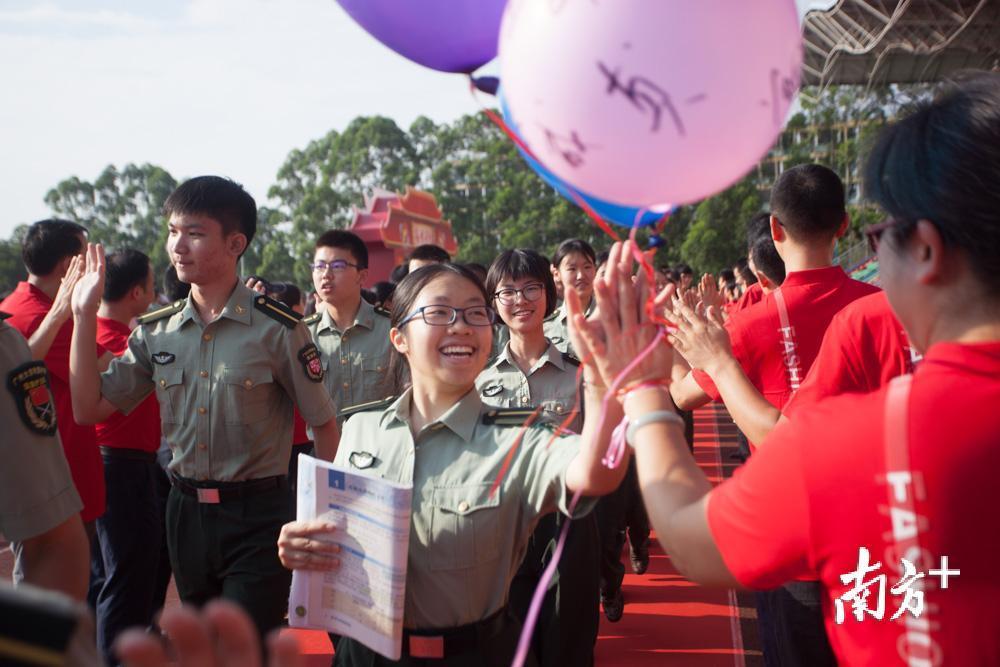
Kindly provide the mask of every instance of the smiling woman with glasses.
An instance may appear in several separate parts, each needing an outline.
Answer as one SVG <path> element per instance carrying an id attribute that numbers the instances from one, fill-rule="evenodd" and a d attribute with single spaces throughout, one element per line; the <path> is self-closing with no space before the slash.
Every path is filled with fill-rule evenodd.
<path id="1" fill-rule="evenodd" d="M 600 462 L 621 411 L 613 407 L 602 427 L 597 423 L 605 388 L 594 368 L 588 368 L 587 413 L 582 435 L 558 431 L 548 418 L 539 419 L 532 406 L 507 409 L 486 405 L 475 385 L 491 351 L 493 312 L 484 286 L 470 270 L 456 264 L 434 264 L 413 271 L 397 285 L 391 317 L 390 343 L 409 371 L 410 385 L 398 396 L 364 407 L 347 416 L 335 463 L 362 473 L 414 486 L 404 611 L 403 657 L 399 664 L 459 664 L 508 665 L 512 660 L 521 624 L 508 605 L 508 590 L 533 531 L 543 516 L 557 511 L 583 517 L 593 506 L 593 498 L 616 489 L 626 468 L 609 469 Z M 329 545 L 306 538 L 333 527 L 319 521 L 288 523 L 279 542 L 279 554 L 286 567 L 335 570 L 329 576 L 338 576 Z M 337 664 L 393 665 L 357 641 L 343 638 L 336 647 Z M 538 310 L 536 329 L 550 304 L 546 300 L 526 301 L 521 295 L 514 310 L 530 303 Z M 337 554 L 347 574 L 359 565 L 346 549 Z M 571 498 L 577 491 L 588 497 L 572 509 Z M 558 354 L 555 361 L 573 367 Z"/>

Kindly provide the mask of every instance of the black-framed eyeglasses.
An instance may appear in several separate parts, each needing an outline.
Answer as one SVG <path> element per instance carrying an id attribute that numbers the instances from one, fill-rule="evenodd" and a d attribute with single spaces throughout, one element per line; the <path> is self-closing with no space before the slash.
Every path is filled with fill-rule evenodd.
<path id="1" fill-rule="evenodd" d="M 544 294 L 544 285 L 540 283 L 531 283 L 519 289 L 509 288 L 500 289 L 494 293 L 494 296 L 501 304 L 510 306 L 515 304 L 519 294 L 527 301 L 532 302 L 539 300 Z"/>
<path id="2" fill-rule="evenodd" d="M 320 260 L 310 264 L 311 269 L 316 272 L 324 272 L 330 270 L 336 273 L 345 271 L 349 268 L 359 268 L 359 265 L 338 259 L 330 262 L 327 262 Z"/>
<path id="3" fill-rule="evenodd" d="M 881 222 L 865 227 L 863 231 L 868 241 L 870 250 L 877 254 L 882 234 L 887 230 L 899 224 L 899 220 L 889 217 Z"/>
<path id="4" fill-rule="evenodd" d="M 425 323 L 432 326 L 448 326 L 457 322 L 458 314 L 462 314 L 463 321 L 470 326 L 480 327 L 485 326 L 490 326 L 496 321 L 496 313 L 489 306 L 474 306 L 463 308 L 459 308 L 443 305 L 431 305 L 418 308 L 400 322 L 396 328 L 400 328 L 420 315 Z"/>

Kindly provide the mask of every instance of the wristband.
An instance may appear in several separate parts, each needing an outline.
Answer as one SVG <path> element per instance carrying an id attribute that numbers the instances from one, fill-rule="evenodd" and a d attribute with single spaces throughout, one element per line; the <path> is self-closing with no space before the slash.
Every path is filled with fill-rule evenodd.
<path id="1" fill-rule="evenodd" d="M 633 420 L 629 420 L 628 426 L 626 430 L 625 438 L 628 445 L 634 448 L 634 441 L 638 430 L 647 425 L 654 423 L 666 422 L 676 424 L 684 428 L 684 420 L 675 412 L 671 410 L 660 410 L 647 413 Z"/>

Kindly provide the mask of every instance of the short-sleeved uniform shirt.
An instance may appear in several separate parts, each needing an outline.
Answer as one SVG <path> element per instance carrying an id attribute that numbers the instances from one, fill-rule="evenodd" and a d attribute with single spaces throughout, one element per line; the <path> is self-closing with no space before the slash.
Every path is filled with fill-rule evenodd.
<path id="1" fill-rule="evenodd" d="M 287 474 L 292 442 L 293 401 L 308 424 L 319 426 L 336 417 L 334 404 L 322 383 L 323 375 L 316 348 L 297 315 L 279 303 L 237 284 L 221 314 L 213 322 L 203 323 L 190 297 L 145 318 L 129 338 L 127 351 L 102 375 L 102 392 L 105 398 L 127 415 L 155 390 L 159 404 L 163 434 L 172 452 L 171 472 L 196 481 L 240 481 Z"/>
<path id="2" fill-rule="evenodd" d="M 569 326 L 568 322 L 569 316 L 565 301 L 560 307 L 553 312 L 544 322 L 543 328 L 545 336 L 562 352 L 567 352 L 572 355 L 576 354 L 572 347 L 569 331 Z M 592 298 L 590 303 L 585 310 L 585 316 L 589 317 L 594 311 L 596 307 L 596 299 Z"/>
<path id="3" fill-rule="evenodd" d="M 711 532 L 727 567 L 745 587 L 769 588 L 808 570 L 818 572 L 829 597 L 825 601 L 826 629 L 841 663 L 853 665 L 1000 664 L 1000 607 L 996 603 L 1000 590 L 995 557 L 1000 545 L 1000 526 L 992 497 L 1000 464 L 1000 343 L 972 345 L 942 343 L 932 346 L 913 374 L 870 394 L 833 397 L 774 429 L 764 446 L 730 479 L 712 491 L 707 512 Z M 853 588 L 839 577 L 857 570 L 860 546 L 883 568 L 864 576 L 864 582 L 886 574 L 884 619 L 855 620 L 850 600 L 845 603 L 843 624 L 836 624 L 834 600 Z M 904 598 L 889 591 L 900 579 L 900 556 L 910 560 L 923 577 L 924 609 L 918 620 L 908 612 L 891 622 Z M 903 417 L 886 420 L 887 393 L 906 381 L 912 382 Z M 945 555 L 950 568 L 961 571 L 944 585 L 928 571 L 939 568 Z M 906 435 L 887 438 L 887 421 L 895 431 L 904 422 Z M 877 609 L 877 586 L 868 600 L 869 608 Z"/>
<path id="4" fill-rule="evenodd" d="M 114 413 L 107 420 L 96 425 L 96 437 L 98 446 L 134 449 L 154 453 L 159 449 L 161 428 L 158 402 L 155 397 L 149 396 L 127 416 L 120 413 Z M 122 355 L 126 351 L 131 330 L 128 326 L 112 319 L 97 317 L 97 342 L 117 357 Z"/>
<path id="5" fill-rule="evenodd" d="M 843 307 L 861 297 L 879 291 L 874 286 L 851 279 L 839 266 L 789 273 L 779 289 L 767 295 L 758 303 L 732 315 L 726 323 L 735 357 L 750 381 L 772 405 L 781 410 L 801 384 L 818 353 L 823 336 L 830 321 Z M 716 401 L 720 398 L 718 390 L 708 375 L 700 370 L 694 370 L 693 376 L 703 390 Z M 784 302 L 787 324 L 783 322 L 780 300 Z"/>
<path id="6" fill-rule="evenodd" d="M 734 302 L 726 304 L 722 307 L 731 315 L 736 312 L 742 311 L 758 302 L 762 300 L 765 295 L 760 283 L 754 283 L 748 287 L 744 293 Z"/>
<path id="7" fill-rule="evenodd" d="M 33 361 L 25 339 L 17 330 L 0 320 L 0 376 L 5 386 L 0 392 L 0 421 L 5 431 L 0 440 L 0 524 L 0 538 L 20 542 L 40 535 L 60 525 L 84 507 L 75 485 L 60 442 L 54 398 L 49 388 L 47 371 L 43 362 Z"/>
<path id="8" fill-rule="evenodd" d="M 105 506 L 105 486 L 103 464 L 97 445 L 94 425 L 79 425 L 73 416 L 69 377 L 69 361 L 73 324 L 71 318 L 59 330 L 44 360 L 49 372 L 49 382 L 55 401 L 60 439 L 73 479 L 84 505 L 81 517 L 86 522 L 92 521 L 103 514 Z M 7 322 L 27 339 L 36 331 L 52 306 L 52 300 L 38 288 L 27 282 L 20 282 L 13 293 L 0 304 L 0 311 L 11 314 Z M 106 350 L 98 346 L 94 353 L 101 357 Z"/>
<path id="9" fill-rule="evenodd" d="M 907 334 L 891 309 L 883 291 L 858 299 L 845 307 L 833 317 L 825 334 L 818 354 L 799 390 L 782 411 L 789 418 L 802 406 L 814 403 L 828 397 L 846 393 L 869 393 L 878 389 L 897 376 L 912 372 L 919 356 L 910 345 Z"/>
<path id="10" fill-rule="evenodd" d="M 414 486 L 404 613 L 406 627 L 423 629 L 456 627 L 486 618 L 506 605 L 509 585 L 525 553 L 528 538 L 542 515 L 557 510 L 567 514 L 571 498 L 565 483 L 566 469 L 579 449 L 579 436 L 571 434 L 553 438 L 553 427 L 539 424 L 522 430 L 521 426 L 490 423 L 497 410 L 484 405 L 473 388 L 450 409 L 413 438 L 409 424 L 412 389 L 408 389 L 386 409 L 355 413 L 346 420 L 335 463 L 365 474 Z M 575 519 L 592 510 L 593 500 L 582 499 L 573 514 Z M 494 494 L 489 491 L 499 477 L 512 447 L 516 450 Z"/>
<path id="11" fill-rule="evenodd" d="M 476 388 L 485 404 L 501 407 L 520 408 L 541 408 L 538 418 L 560 426 L 576 408 L 579 392 L 579 381 L 577 376 L 580 362 L 570 354 L 562 352 L 551 342 L 536 364 L 525 374 L 513 360 L 508 342 L 497 357 L 476 379 Z M 581 433 L 583 419 L 582 410 L 578 410 L 574 419 L 565 427 L 576 433 Z"/>
<path id="12" fill-rule="evenodd" d="M 391 347 L 389 339 L 390 321 L 386 310 L 376 308 L 362 298 L 353 326 L 341 332 L 326 308 L 305 320 L 314 341 L 319 349 L 325 369 L 325 384 L 339 410 L 385 398 L 392 393 L 387 381 Z"/>

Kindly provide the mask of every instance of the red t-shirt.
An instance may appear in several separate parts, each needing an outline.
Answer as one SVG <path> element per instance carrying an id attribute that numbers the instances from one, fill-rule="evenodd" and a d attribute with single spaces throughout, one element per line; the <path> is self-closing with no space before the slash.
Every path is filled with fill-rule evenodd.
<path id="1" fill-rule="evenodd" d="M 882 387 L 895 377 L 912 372 L 918 355 L 910 346 L 908 336 L 892 311 L 883 291 L 859 299 L 848 305 L 833 317 L 823 339 L 819 353 L 799 390 L 782 411 L 786 416 L 790 416 L 803 405 L 814 403 L 824 398 L 845 393 L 870 393 Z"/>
<path id="2" fill-rule="evenodd" d="M 789 273 L 780 288 L 764 296 L 760 302 L 732 315 L 726 324 L 735 357 L 750 381 L 772 405 L 781 410 L 801 383 L 817 355 L 826 328 L 833 316 L 845 306 L 859 298 L 878 291 L 874 286 L 851 279 L 839 266 Z M 696 369 L 692 374 L 703 390 L 715 400 L 720 400 L 718 391 L 708 374 Z M 783 323 L 782 301 L 788 322 Z"/>
<path id="3" fill-rule="evenodd" d="M 743 310 L 762 300 L 765 296 L 760 283 L 754 283 L 748 287 L 744 293 L 735 302 L 724 304 L 723 308 L 730 315 Z"/>
<path id="4" fill-rule="evenodd" d="M 844 395 L 826 400 L 774 430 L 763 447 L 729 480 L 712 491 L 707 512 L 710 529 L 727 567 L 743 585 L 767 589 L 804 573 L 817 572 L 828 593 L 824 605 L 828 635 L 841 663 L 854 665 L 935 664 L 1000 664 L 1000 607 L 996 603 L 1000 585 L 994 574 L 1000 531 L 991 494 L 1000 465 L 1000 343 L 972 345 L 935 344 L 915 370 L 903 418 L 886 418 L 889 386 L 867 395 Z M 860 546 L 883 568 L 864 577 L 865 582 L 887 574 L 884 619 L 855 620 L 850 600 L 844 603 L 844 623 L 837 625 L 835 601 L 855 585 L 840 578 L 857 570 Z M 906 611 L 895 621 L 890 620 L 905 599 L 890 592 L 901 576 L 900 557 L 910 560 L 923 577 L 925 609 L 918 619 Z M 946 555 L 948 568 L 961 571 L 943 586 L 941 577 L 929 573 L 940 568 Z M 872 588 L 868 607 L 877 608 L 878 586 Z M 897 434 L 901 424 L 908 435 L 887 438 L 887 425 Z"/>
<path id="5" fill-rule="evenodd" d="M 94 426 L 78 425 L 73 417 L 69 380 L 69 359 L 73 322 L 69 319 L 57 334 L 44 361 L 49 372 L 50 384 L 56 408 L 58 430 L 74 483 L 84 504 L 81 514 L 82 521 L 92 521 L 103 514 L 105 505 L 105 487 L 103 465 L 96 443 Z M 40 325 L 52 305 L 52 301 L 44 292 L 27 282 L 20 282 L 13 293 L 0 304 L 0 310 L 11 315 L 6 321 L 28 339 Z M 96 353 L 103 356 L 104 350 L 98 346 Z"/>
<path id="6" fill-rule="evenodd" d="M 150 395 L 126 416 L 120 412 L 116 412 L 104 422 L 96 425 L 96 437 L 98 445 L 133 449 L 155 453 L 160 445 L 161 426 L 158 402 L 155 395 Z M 97 342 L 116 356 L 121 356 L 127 348 L 127 342 L 131 332 L 128 326 L 114 320 L 97 317 Z"/>

